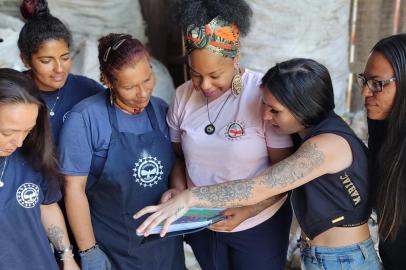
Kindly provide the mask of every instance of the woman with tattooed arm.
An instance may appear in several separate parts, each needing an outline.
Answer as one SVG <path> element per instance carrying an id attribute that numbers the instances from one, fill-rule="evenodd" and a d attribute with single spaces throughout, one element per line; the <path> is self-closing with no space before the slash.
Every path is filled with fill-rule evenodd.
<path id="1" fill-rule="evenodd" d="M 165 222 L 160 236 L 164 236 L 170 223 L 185 213 L 190 206 L 211 207 L 231 207 L 254 204 L 283 192 L 292 191 L 291 198 L 292 206 L 302 230 L 301 252 L 303 269 L 337 269 L 346 265 L 355 269 L 381 269 L 381 265 L 374 249 L 367 223 L 371 210 L 368 203 L 369 184 L 368 184 L 366 148 L 343 120 L 334 113 L 334 95 L 330 75 L 324 66 L 312 60 L 306 59 L 294 59 L 276 65 L 268 71 L 262 79 L 261 85 L 263 100 L 266 106 L 263 117 L 272 124 L 279 134 L 298 134 L 302 140 L 299 148 L 293 155 L 270 167 L 262 174 L 255 178 L 240 180 L 209 186 L 194 187 L 183 192 L 161 205 L 147 207 L 137 213 L 134 218 L 154 212 L 137 230 L 147 236 L 150 230 L 161 222 Z"/>

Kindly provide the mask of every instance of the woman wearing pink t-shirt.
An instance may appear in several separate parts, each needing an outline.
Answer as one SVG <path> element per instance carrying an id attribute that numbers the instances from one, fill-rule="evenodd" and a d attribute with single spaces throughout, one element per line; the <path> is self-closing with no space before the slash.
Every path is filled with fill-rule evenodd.
<path id="1" fill-rule="evenodd" d="M 243 179 L 259 175 L 272 163 L 282 160 L 291 153 L 292 142 L 289 136 L 276 135 L 271 125 L 267 125 L 262 118 L 263 104 L 259 87 L 263 74 L 239 67 L 240 35 L 248 32 L 251 10 L 245 1 L 185 1 L 178 6 L 180 23 L 185 31 L 185 35 L 191 79 L 178 88 L 167 117 L 171 138 L 178 156 L 185 164 L 185 170 L 175 169 L 180 188 L 185 185 L 185 178 L 188 187 L 217 184 L 232 179 Z M 284 269 L 291 217 L 290 205 L 286 200 L 287 195 L 283 194 L 255 205 L 225 210 L 227 219 L 211 226 L 208 230 L 186 236 L 186 241 L 191 245 L 198 260 L 203 269 L 235 269 L 268 269 L 271 264 L 273 269 Z M 163 196 L 163 202 L 177 192 L 172 190 Z"/>

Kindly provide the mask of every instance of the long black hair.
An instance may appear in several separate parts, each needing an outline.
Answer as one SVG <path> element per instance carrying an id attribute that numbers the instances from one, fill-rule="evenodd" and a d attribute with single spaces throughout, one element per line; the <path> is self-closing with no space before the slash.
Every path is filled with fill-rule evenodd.
<path id="1" fill-rule="evenodd" d="M 404 192 L 406 189 L 406 88 L 406 34 L 401 34 L 388 37 L 381 40 L 373 47 L 372 52 L 378 52 L 384 55 L 391 65 L 395 73 L 396 92 L 393 106 L 387 120 L 388 124 L 387 134 L 378 154 L 378 163 L 376 161 L 378 185 L 376 189 L 376 205 L 379 218 L 378 228 L 380 236 L 384 239 L 395 239 L 402 223 L 402 219 L 406 219 L 406 195 Z"/>
<path id="2" fill-rule="evenodd" d="M 330 75 L 326 67 L 314 60 L 301 58 L 297 58 L 279 63 L 267 71 L 262 80 L 261 87 L 266 87 L 281 104 L 288 108 L 300 123 L 307 127 L 316 125 L 326 118 L 335 107 L 334 100 L 334 96 L 332 83 Z"/>
<path id="3" fill-rule="evenodd" d="M 242 36 L 246 35 L 249 31 L 252 14 L 252 11 L 248 4 L 243 0 L 177 0 L 172 7 L 172 12 L 174 19 L 183 30 L 186 30 L 188 26 L 193 25 L 201 26 L 206 24 L 216 17 L 219 16 L 226 21 L 235 23 L 239 30 Z"/>
<path id="4" fill-rule="evenodd" d="M 44 102 L 41 98 L 37 87 L 33 81 L 25 74 L 8 68 L 0 68 L 0 106 L 3 104 L 36 104 L 39 110 L 36 124 L 34 127 L 25 139 L 21 148 L 22 152 L 28 159 L 34 168 L 42 172 L 49 181 L 54 180 L 59 180 L 59 176 L 57 162 L 54 152 L 54 147 L 52 142 L 49 122 L 47 108 Z"/>
<path id="5" fill-rule="evenodd" d="M 20 51 L 22 55 L 26 60 L 30 61 L 32 54 L 36 53 L 43 42 L 50 40 L 58 40 L 62 39 L 66 44 L 69 49 L 70 47 L 72 38 L 69 30 L 59 19 L 51 15 L 46 0 L 24 0 L 20 7 L 20 11 L 26 22 L 19 34 L 18 45 Z"/>

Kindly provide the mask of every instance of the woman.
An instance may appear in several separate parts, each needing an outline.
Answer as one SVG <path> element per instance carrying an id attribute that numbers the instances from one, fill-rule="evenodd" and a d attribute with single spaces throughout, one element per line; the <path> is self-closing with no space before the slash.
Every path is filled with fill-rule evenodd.
<path id="1" fill-rule="evenodd" d="M 39 95 L 37 87 L 26 75 L 15 70 L 1 68 L 0 73 L 0 191 L 0 202 L 1 212 L 0 225 L 1 229 L 0 236 L 0 269 L 27 269 L 40 270 L 59 269 L 51 250 L 48 239 L 52 242 L 58 252 L 63 263 L 63 269 L 79 270 L 73 258 L 72 249 L 66 231 L 65 223 L 57 202 L 61 197 L 58 184 L 57 163 L 53 151 L 46 107 Z"/>
<path id="2" fill-rule="evenodd" d="M 259 89 L 262 74 L 239 67 L 240 51 L 240 34 L 246 34 L 249 29 L 251 10 L 245 1 L 194 1 L 182 1 L 177 7 L 178 13 L 176 17 L 184 30 L 191 79 L 177 89 L 175 98 L 170 107 L 167 119 L 175 152 L 185 165 L 188 187 L 201 186 L 223 182 L 229 179 L 254 177 L 258 175 L 272 163 L 276 163 L 289 155 L 292 143 L 289 136 L 276 134 L 271 126 L 266 124 L 262 118 L 263 106 Z M 208 229 L 197 233 L 187 235 L 186 240 L 191 246 L 202 269 L 269 269 L 269 265 L 273 265 L 273 269 L 284 269 L 291 221 L 291 210 L 285 194 L 252 206 L 229 209 L 224 212 L 228 219 L 212 226 Z M 176 179 L 185 179 L 184 175 Z"/>
<path id="3" fill-rule="evenodd" d="M 57 145 L 61 128 L 66 117 L 72 107 L 81 100 L 97 93 L 103 91 L 103 87 L 94 81 L 85 77 L 71 74 L 70 75 L 71 63 L 70 47 L 71 43 L 71 34 L 64 24 L 57 18 L 51 15 L 47 6 L 46 0 L 24 0 L 21 6 L 21 14 L 27 21 L 20 33 L 18 41 L 18 45 L 22 61 L 28 69 L 28 73 L 40 90 L 41 96 L 46 102 L 49 111 L 53 140 Z"/>
<path id="4" fill-rule="evenodd" d="M 368 202 L 368 181 L 366 148 L 344 121 L 334 113 L 334 95 L 330 75 L 324 66 L 312 60 L 306 59 L 295 59 L 278 64 L 269 70 L 262 79 L 262 96 L 267 108 L 264 113 L 264 119 L 269 121 L 275 128 L 279 134 L 298 134 L 303 141 L 296 152 L 284 160 L 270 167 L 262 175 L 250 179 L 240 180 L 215 185 L 192 188 L 178 195 L 173 199 L 161 205 L 148 207 L 136 214 L 135 218 L 149 212 L 155 212 L 138 228 L 139 232 L 148 235 L 150 229 L 165 219 L 166 226 L 192 206 L 226 207 L 252 204 L 283 192 L 292 191 L 291 198 L 292 207 L 302 230 L 302 243 L 301 252 L 303 269 L 382 269 L 370 238 L 367 222 L 371 211 Z"/>
<path id="5" fill-rule="evenodd" d="M 373 48 L 369 57 L 363 74 L 358 75 L 362 86 L 362 94 L 365 98 L 365 104 L 368 120 L 371 173 L 375 197 L 373 198 L 378 215 L 378 226 L 380 239 L 379 252 L 385 269 L 404 269 L 406 264 L 405 252 L 406 248 L 406 212 L 405 208 L 406 202 L 406 169 L 406 140 L 403 135 L 406 131 L 406 98 L 405 94 L 406 86 L 406 34 L 399 34 L 381 40 Z"/>
<path id="6" fill-rule="evenodd" d="M 182 238 L 176 237 L 142 245 L 142 237 L 137 236 L 134 228 L 140 223 L 131 219 L 131 213 L 147 205 L 158 202 L 162 194 L 168 189 L 170 173 L 174 163 L 174 157 L 168 137 L 168 128 L 165 121 L 167 106 L 161 99 L 151 96 L 156 81 L 150 65 L 148 52 L 140 42 L 129 35 L 121 34 L 110 34 L 99 39 L 99 58 L 102 80 L 110 90 L 85 99 L 73 108 L 62 129 L 60 143 L 60 156 L 62 172 L 65 176 L 65 202 L 69 221 L 80 251 L 82 269 L 152 269 L 185 269 Z"/>

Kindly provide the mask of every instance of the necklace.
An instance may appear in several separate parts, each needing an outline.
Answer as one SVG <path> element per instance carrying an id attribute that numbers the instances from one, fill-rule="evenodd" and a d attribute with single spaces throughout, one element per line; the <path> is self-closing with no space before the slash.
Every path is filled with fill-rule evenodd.
<path id="1" fill-rule="evenodd" d="M 4 185 L 5 184 L 3 180 L 3 176 L 7 165 L 7 158 L 6 156 L 3 166 L 2 171 L 0 177 L 0 187 L 1 189 Z"/>
<path id="2" fill-rule="evenodd" d="M 59 87 L 57 96 L 53 105 L 49 110 L 49 114 L 51 117 L 55 115 L 55 114 L 54 110 L 56 105 L 60 98 L 61 90 Z"/>
<path id="3" fill-rule="evenodd" d="M 206 102 L 207 112 L 209 123 L 205 128 L 204 130 L 207 135 L 211 135 L 215 132 L 215 128 L 214 124 L 218 118 L 225 105 L 229 99 L 231 95 L 230 93 L 227 98 L 223 103 L 221 107 L 214 120 L 215 121 L 211 121 L 210 114 L 208 106 L 208 99 L 206 96 Z"/>

